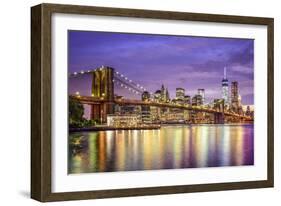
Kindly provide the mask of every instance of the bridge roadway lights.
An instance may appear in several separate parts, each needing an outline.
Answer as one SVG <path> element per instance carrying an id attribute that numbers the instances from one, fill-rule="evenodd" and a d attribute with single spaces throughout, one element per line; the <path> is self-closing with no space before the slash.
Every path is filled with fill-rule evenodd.
<path id="1" fill-rule="evenodd" d="M 189 107 L 184 108 L 174 105 L 162 104 L 153 102 L 148 104 L 138 100 L 126 100 L 126 99 L 121 101 L 115 100 L 112 101 L 96 97 L 86 96 L 79 96 L 71 95 L 70 98 L 72 98 L 77 101 L 81 102 L 82 104 L 86 104 L 91 105 L 92 109 L 92 113 L 91 117 L 94 119 L 98 119 L 101 120 L 106 121 L 106 114 L 110 114 L 114 113 L 114 104 L 125 105 L 140 105 L 155 106 L 161 108 L 177 108 L 185 110 L 193 110 L 193 108 L 187 108 Z M 234 113 L 226 112 L 225 113 L 213 110 L 214 109 L 195 109 L 196 111 L 200 111 L 208 113 L 212 113 L 214 116 L 214 123 L 221 124 L 225 123 L 224 122 L 224 116 L 225 116 L 242 119 L 244 120 L 253 121 L 253 119 L 245 117 L 245 116 L 238 115 Z M 102 110 L 102 108 L 106 108 L 106 110 Z"/>

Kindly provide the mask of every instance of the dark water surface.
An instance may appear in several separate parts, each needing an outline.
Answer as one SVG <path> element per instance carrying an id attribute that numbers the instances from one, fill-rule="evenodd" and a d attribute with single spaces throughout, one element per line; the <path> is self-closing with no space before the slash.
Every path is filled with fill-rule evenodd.
<path id="1" fill-rule="evenodd" d="M 192 168 L 226 166 L 253 165 L 254 161 L 254 128 L 252 124 L 244 125 L 235 125 L 184 125 L 162 126 L 160 130 L 121 130 L 111 131 L 89 132 L 71 133 L 69 137 L 70 142 L 68 158 L 68 165 L 69 173 L 109 172 L 116 171 L 150 170 L 159 169 Z"/>

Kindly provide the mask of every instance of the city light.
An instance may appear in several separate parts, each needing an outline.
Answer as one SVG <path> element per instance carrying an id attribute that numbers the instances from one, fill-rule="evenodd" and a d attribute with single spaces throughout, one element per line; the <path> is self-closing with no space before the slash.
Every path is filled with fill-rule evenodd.
<path id="1" fill-rule="evenodd" d="M 96 32 L 98 38 L 94 38 L 95 32 L 72 31 L 78 35 L 69 35 L 68 88 L 68 141 L 68 173 L 107 172 L 133 170 L 156 169 L 177 169 L 182 168 L 254 165 L 254 124 L 255 110 L 254 105 L 246 105 L 254 101 L 254 89 L 253 85 L 254 69 L 254 40 L 250 39 L 192 37 L 184 36 L 116 33 Z M 119 52 L 125 46 L 127 51 Z"/>
<path id="2" fill-rule="evenodd" d="M 129 99 L 125 99 L 122 97 L 116 101 L 121 102 L 125 106 L 116 105 L 115 109 L 120 107 L 120 111 L 116 110 L 116 115 L 120 112 L 126 114 L 128 113 L 140 116 L 145 119 L 143 123 L 148 124 L 157 124 L 160 122 L 165 122 L 205 123 L 221 123 L 234 122 L 244 120 L 251 121 L 253 118 L 253 110 L 247 109 L 247 114 L 242 103 L 242 99 L 239 93 L 238 82 L 233 80 L 231 84 L 230 94 L 224 91 L 228 91 L 228 81 L 226 78 L 226 69 L 224 69 L 224 74 L 222 82 L 222 98 L 215 99 L 207 104 L 205 101 L 205 95 L 208 96 L 204 88 L 199 88 L 194 96 L 186 94 L 186 88 L 176 88 L 176 97 L 171 99 L 168 88 L 164 87 L 164 85 L 158 90 L 154 92 L 147 91 L 145 87 L 137 83 L 135 83 L 130 79 L 122 74 L 119 75 L 125 80 L 115 78 L 111 81 L 117 85 L 118 85 L 135 95 L 141 95 L 141 100 Z M 81 101 L 97 101 L 99 94 L 95 95 L 92 92 L 91 97 L 97 97 L 88 100 L 77 91 L 75 94 Z M 106 100 L 108 94 L 104 92 L 100 92 L 100 100 Z M 107 67 L 104 67 L 102 72 L 107 71 Z M 113 73 L 117 74 L 120 72 L 116 71 Z M 84 73 L 83 69 L 80 74 Z M 226 99 L 230 99 L 230 101 L 226 101 Z M 131 109 L 127 111 L 127 107 Z M 106 120 L 106 116 L 102 118 Z"/>

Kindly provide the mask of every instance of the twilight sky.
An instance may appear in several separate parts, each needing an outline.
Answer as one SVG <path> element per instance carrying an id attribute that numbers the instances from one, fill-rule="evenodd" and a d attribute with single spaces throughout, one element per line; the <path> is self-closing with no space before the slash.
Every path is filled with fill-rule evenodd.
<path id="1" fill-rule="evenodd" d="M 254 52 L 254 40 L 246 39 L 194 37 L 186 36 L 171 36 L 159 35 L 137 34 L 113 33 L 107 32 L 69 31 L 68 36 L 68 57 L 69 73 L 77 72 L 84 70 L 94 69 L 102 65 L 112 67 L 135 82 L 144 86 L 148 91 L 153 92 L 160 88 L 162 84 L 169 89 L 170 96 L 174 99 L 176 87 L 180 87 L 185 88 L 186 94 L 193 96 L 197 93 L 197 88 L 204 88 L 207 102 L 211 101 L 215 98 L 221 98 L 221 81 L 223 77 L 223 68 L 227 66 L 227 77 L 230 85 L 231 81 L 238 81 L 243 104 L 253 104 Z M 90 87 L 91 89 L 90 76 L 74 78 L 69 79 L 69 92 L 73 94 L 76 90 L 85 95 L 90 95 Z M 115 93 L 122 95 L 130 94 L 122 89 L 116 88 Z M 136 96 L 135 99 L 140 99 L 140 96 Z"/>

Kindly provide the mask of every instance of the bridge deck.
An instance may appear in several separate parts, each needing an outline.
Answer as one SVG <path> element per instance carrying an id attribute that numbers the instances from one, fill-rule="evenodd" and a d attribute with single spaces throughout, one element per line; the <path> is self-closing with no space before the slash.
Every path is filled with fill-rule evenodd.
<path id="1" fill-rule="evenodd" d="M 247 120 L 253 120 L 250 117 L 237 114 L 231 112 L 221 111 L 209 108 L 207 108 L 203 106 L 189 106 L 172 103 L 165 103 L 149 101 L 134 100 L 128 99 L 117 100 L 109 101 L 101 98 L 97 98 L 89 96 L 73 96 L 75 95 L 69 97 L 71 98 L 82 103 L 83 104 L 87 104 L 91 105 L 105 103 L 112 103 L 120 105 L 126 105 L 147 106 L 152 106 L 166 108 L 170 108 L 186 110 L 202 112 L 211 113 L 223 113 L 227 116 L 231 116 L 241 118 Z"/>

